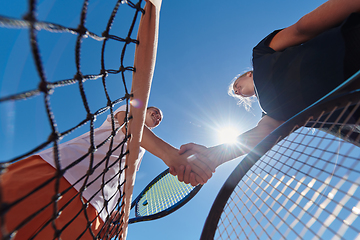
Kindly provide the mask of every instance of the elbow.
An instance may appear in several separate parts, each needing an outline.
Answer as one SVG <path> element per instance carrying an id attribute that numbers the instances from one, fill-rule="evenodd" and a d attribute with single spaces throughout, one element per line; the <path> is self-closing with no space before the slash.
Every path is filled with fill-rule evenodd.
<path id="1" fill-rule="evenodd" d="M 293 26 L 294 27 L 293 30 L 295 35 L 298 36 L 307 35 L 306 19 L 305 21 L 303 16 L 302 18 L 297 21 Z"/>
<path id="2" fill-rule="evenodd" d="M 309 22 L 307 17 L 305 15 L 296 22 L 293 26 L 293 33 L 299 41 L 300 42 L 302 43 L 307 41 L 313 38 L 319 34 L 319 29 L 316 29 L 316 27 L 314 27 L 314 23 Z"/>

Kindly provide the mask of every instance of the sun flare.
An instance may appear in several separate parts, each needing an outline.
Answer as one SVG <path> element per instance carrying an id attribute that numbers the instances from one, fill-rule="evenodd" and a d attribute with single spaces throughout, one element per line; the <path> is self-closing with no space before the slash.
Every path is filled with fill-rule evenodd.
<path id="1" fill-rule="evenodd" d="M 220 143 L 227 143 L 231 144 L 236 143 L 238 135 L 238 130 L 236 128 L 232 127 L 227 127 L 223 128 L 218 131 L 218 135 Z"/>

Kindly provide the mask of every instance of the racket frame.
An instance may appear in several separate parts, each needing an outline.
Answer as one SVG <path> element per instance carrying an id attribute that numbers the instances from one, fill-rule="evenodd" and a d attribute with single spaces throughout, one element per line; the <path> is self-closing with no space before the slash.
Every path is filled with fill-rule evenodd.
<path id="1" fill-rule="evenodd" d="M 278 142 L 284 138 L 295 129 L 304 125 L 309 118 L 315 119 L 319 116 L 321 111 L 328 113 L 332 111 L 335 105 L 340 109 L 346 106 L 351 101 L 354 105 L 360 102 L 360 89 L 347 93 L 335 94 L 339 92 L 354 81 L 360 81 L 360 70 L 357 73 L 327 95 L 294 116 L 277 128 L 264 139 L 249 153 L 246 156 L 237 166 L 230 175 L 220 190 L 211 208 L 204 225 L 200 239 L 201 240 L 205 240 L 214 239 L 219 221 L 224 208 L 233 191 L 251 167 L 268 151 Z"/>
<path id="2" fill-rule="evenodd" d="M 174 205 L 155 214 L 153 214 L 145 216 L 140 216 L 137 214 L 139 201 L 152 187 L 153 186 L 165 176 L 170 173 L 169 172 L 169 168 L 168 168 L 161 173 L 150 182 L 142 191 L 133 201 L 131 205 L 131 209 L 135 207 L 135 217 L 130 219 L 129 220 L 129 224 L 145 221 L 153 220 L 161 218 L 170 214 L 177 210 L 187 203 L 189 201 L 198 193 L 202 186 L 200 184 L 193 188 L 193 190 L 178 202 Z"/>

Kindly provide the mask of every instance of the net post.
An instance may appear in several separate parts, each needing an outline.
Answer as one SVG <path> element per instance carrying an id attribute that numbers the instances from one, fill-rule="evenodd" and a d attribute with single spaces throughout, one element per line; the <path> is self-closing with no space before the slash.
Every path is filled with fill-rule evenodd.
<path id="1" fill-rule="evenodd" d="M 133 74 L 132 89 L 132 96 L 131 100 L 135 100 L 141 103 L 140 107 L 137 108 L 132 105 L 130 107 L 130 116 L 133 116 L 129 123 L 129 132 L 131 135 L 128 146 L 129 154 L 127 156 L 126 163 L 127 167 L 125 171 L 125 175 L 124 202 L 122 211 L 124 212 L 123 218 L 124 222 L 123 230 L 120 234 L 119 239 L 126 239 L 128 223 L 131 205 L 132 195 L 136 174 L 136 168 L 141 138 L 142 138 L 143 128 L 148 100 L 150 93 L 150 89 L 154 71 L 156 58 L 158 39 L 159 18 L 161 3 L 162 0 L 146 0 L 146 4 L 144 8 L 145 14 L 142 15 L 139 27 L 137 40 L 138 39 L 139 43 L 136 47 L 134 64 L 135 70 Z"/>

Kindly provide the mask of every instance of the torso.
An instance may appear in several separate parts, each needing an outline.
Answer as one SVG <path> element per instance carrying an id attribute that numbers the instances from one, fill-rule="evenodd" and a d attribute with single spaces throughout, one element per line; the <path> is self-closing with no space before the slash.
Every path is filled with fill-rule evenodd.
<path id="1" fill-rule="evenodd" d="M 285 121 L 297 113 L 313 103 L 331 91 L 344 81 L 348 75 L 352 76 L 355 68 L 360 69 L 360 55 L 354 54 L 349 58 L 353 63 L 355 58 L 355 67 L 350 70 L 344 68 L 344 64 L 348 65 L 345 56 L 348 56 L 347 49 L 349 49 L 345 42 L 342 34 L 343 26 L 332 29 L 301 45 L 290 47 L 280 52 L 276 52 L 268 46 L 269 42 L 279 31 L 274 32 L 265 38 L 255 47 L 253 52 L 254 82 L 260 104 L 264 112 L 271 117 L 277 120 Z M 360 46 L 358 46 L 356 51 L 360 51 Z M 360 14 L 354 14 L 360 18 Z M 358 27 L 360 23 L 358 19 Z M 359 28 L 356 32 L 360 32 Z"/>

